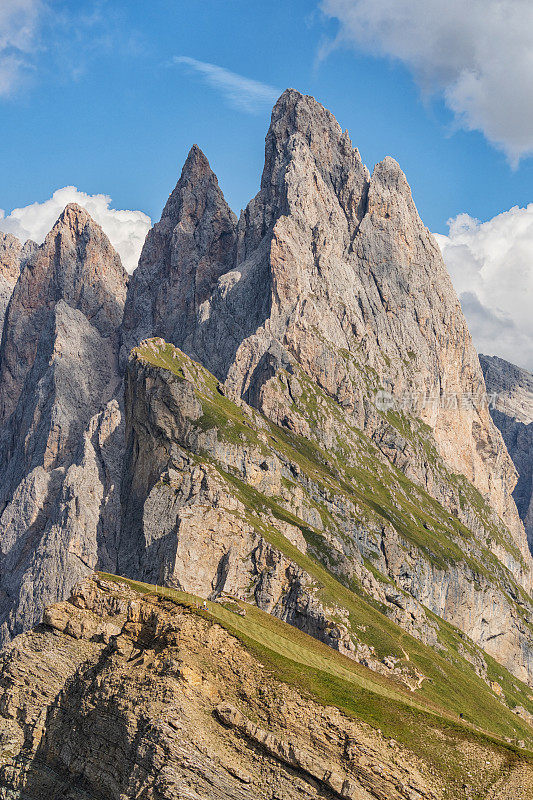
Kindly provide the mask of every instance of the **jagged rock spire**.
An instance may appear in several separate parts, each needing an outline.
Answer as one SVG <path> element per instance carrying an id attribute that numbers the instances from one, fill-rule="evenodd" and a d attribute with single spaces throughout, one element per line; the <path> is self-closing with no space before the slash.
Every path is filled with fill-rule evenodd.
<path id="1" fill-rule="evenodd" d="M 226 202 L 206 157 L 197 145 L 193 145 L 185 162 L 179 181 L 167 201 L 160 220 L 149 232 L 128 292 L 122 334 L 124 355 L 144 337 L 155 334 L 181 346 L 202 304 L 211 294 L 219 276 L 231 269 L 234 261 L 236 226 L 236 218 Z"/>
<path id="2" fill-rule="evenodd" d="M 122 315 L 127 277 L 119 258 L 103 231 L 83 208 L 74 203 L 67 205 L 43 244 L 30 256 L 15 286 L 6 317 L 0 356 L 0 421 L 6 419 L 16 406 L 26 375 L 33 365 L 46 317 L 60 300 L 80 311 L 103 336 L 116 338 Z"/>
<path id="3" fill-rule="evenodd" d="M 222 224 L 229 221 L 217 187 L 198 153 L 193 152 L 158 225 L 148 237 L 139 269 L 131 286 L 125 323 L 126 344 L 156 333 L 172 340 L 226 382 L 229 391 L 262 409 L 276 420 L 305 433 L 305 420 L 296 414 L 291 398 L 279 396 L 278 372 L 299 368 L 371 432 L 381 419 L 372 407 L 371 382 L 360 377 L 371 373 L 377 385 L 390 389 L 400 398 L 407 393 L 424 396 L 482 397 L 483 379 L 468 329 L 436 242 L 420 220 L 407 179 L 393 158 L 385 158 L 370 175 L 349 138 L 328 110 L 311 98 L 289 88 L 275 104 L 265 146 L 265 161 L 260 190 L 239 219 L 235 259 L 229 256 L 233 247 L 224 249 L 229 258 L 220 260 Z M 449 409 L 438 402 L 429 409 L 416 410 L 432 428 L 441 454 L 451 470 L 465 474 L 488 499 L 514 532 L 522 552 L 528 552 L 523 531 L 510 496 L 517 477 L 485 407 Z M 206 276 L 203 295 L 197 291 L 200 264 Z M 204 197 L 216 198 L 215 215 Z"/>
<path id="4" fill-rule="evenodd" d="M 6 314 L 0 361 L 0 396 L 3 425 L 0 431 L 0 595 L 0 646 L 23 627 L 38 620 L 44 603 L 61 598 L 73 584 L 99 563 L 111 567 L 120 477 L 121 418 L 118 368 L 118 332 L 125 300 L 127 276 L 106 235 L 82 207 L 72 204 L 67 206 L 46 238 L 23 265 Z"/>

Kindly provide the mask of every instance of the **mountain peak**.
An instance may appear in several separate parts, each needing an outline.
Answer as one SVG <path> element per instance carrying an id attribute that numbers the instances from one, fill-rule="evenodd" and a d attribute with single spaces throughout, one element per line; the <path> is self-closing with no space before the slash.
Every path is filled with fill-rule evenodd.
<path id="1" fill-rule="evenodd" d="M 163 210 L 161 218 L 148 233 L 139 262 L 129 287 L 122 329 L 123 345 L 122 360 L 141 339 L 156 334 L 179 346 L 183 345 L 184 338 L 191 328 L 200 305 L 209 298 L 219 277 L 233 267 L 237 220 L 226 202 L 207 157 L 195 143 L 190 150 L 178 181 Z"/>
<path id="2" fill-rule="evenodd" d="M 341 134 L 341 128 L 334 115 L 313 97 L 309 95 L 305 95 L 294 89 L 288 88 L 281 95 L 274 106 L 271 118 L 271 126 L 283 120 L 287 123 L 288 127 L 292 124 L 294 131 L 299 130 L 303 133 L 309 128 L 310 123 L 325 122 Z"/>
<path id="3" fill-rule="evenodd" d="M 58 218 L 56 225 L 59 224 L 73 229 L 77 227 L 86 225 L 88 223 L 92 223 L 93 225 L 97 225 L 85 208 L 73 202 L 66 205 L 63 211 Z"/>
<path id="4" fill-rule="evenodd" d="M 213 192 L 223 198 L 222 193 L 219 188 L 217 178 L 210 166 L 208 159 L 197 144 L 193 144 L 184 163 L 180 177 L 163 210 L 161 220 L 170 218 L 174 225 L 180 217 L 184 194 L 191 194 L 198 199 Z"/>
<path id="5" fill-rule="evenodd" d="M 293 134 L 300 133 L 310 144 L 321 136 L 338 140 L 344 136 L 341 127 L 331 112 L 311 96 L 303 94 L 293 89 L 286 89 L 276 103 L 272 111 L 270 128 L 267 134 L 267 146 L 270 139 L 287 142 Z"/>
<path id="6" fill-rule="evenodd" d="M 207 172 L 212 172 L 207 158 L 201 149 L 197 144 L 193 144 L 188 154 L 182 170 L 182 177 L 196 177 L 200 174 L 204 174 Z"/>
<path id="7" fill-rule="evenodd" d="M 335 182 L 339 174 L 346 171 L 365 172 L 359 153 L 353 146 L 348 133 L 344 132 L 332 113 L 311 96 L 304 95 L 293 89 L 287 89 L 280 97 L 273 108 L 270 125 L 265 142 L 265 164 L 261 184 L 262 189 L 275 185 L 279 187 L 283 184 L 288 164 L 306 150 L 320 173 L 328 183 Z M 306 169 L 303 165 L 299 170 Z"/>

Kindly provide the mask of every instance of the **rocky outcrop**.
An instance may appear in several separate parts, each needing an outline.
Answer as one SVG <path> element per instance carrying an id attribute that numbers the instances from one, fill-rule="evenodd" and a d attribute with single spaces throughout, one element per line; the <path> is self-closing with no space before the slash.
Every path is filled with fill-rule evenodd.
<path id="1" fill-rule="evenodd" d="M 154 584 L 164 585 L 212 599 L 224 596 L 245 597 L 262 609 L 283 619 L 350 656 L 356 648 L 346 629 L 331 620 L 335 613 L 314 597 L 314 581 L 298 564 L 272 544 L 247 518 L 247 508 L 216 469 L 218 465 L 199 459 L 198 455 L 209 450 L 217 461 L 222 457 L 246 462 L 246 475 L 257 490 L 264 489 L 270 493 L 276 485 L 281 486 L 281 465 L 273 454 L 266 462 L 262 452 L 236 447 L 227 449 L 223 441 L 218 441 L 215 428 L 205 433 L 196 424 L 204 412 L 191 382 L 176 379 L 171 373 L 150 367 L 134 356 L 126 373 L 126 435 L 127 443 L 122 502 L 123 518 L 118 554 L 118 572 Z M 300 528 L 271 516 L 268 523 L 301 552 L 306 552 L 307 545 Z M 181 365 L 187 370 L 186 361 L 194 370 L 194 363 L 182 358 Z M 204 376 L 188 374 L 195 383 Z"/>
<path id="2" fill-rule="evenodd" d="M 243 598 L 380 672 L 384 668 L 354 626 L 345 601 L 332 602 L 336 593 L 330 589 L 325 603 L 323 577 L 316 569 L 318 561 L 340 580 L 336 590 L 359 583 L 366 596 L 380 603 L 384 613 L 426 644 L 438 647 L 438 631 L 427 610 L 457 626 L 520 679 L 533 683 L 533 644 L 527 622 L 532 603 L 501 562 L 519 565 L 520 556 L 510 536 L 506 539 L 479 498 L 455 487 L 462 515 L 480 525 L 473 532 L 415 485 L 401 480 L 381 450 L 338 415 L 328 453 L 276 425 L 241 400 L 233 404 L 213 375 L 162 339 L 150 339 L 132 351 L 126 375 L 126 452 L 122 499 L 123 515 L 118 561 L 118 573 L 215 599 L 224 593 Z M 326 419 L 335 412 L 335 401 L 307 388 L 309 407 L 326 406 Z"/>
<path id="3" fill-rule="evenodd" d="M 151 800 L 248 800 L 314 800 L 325 796 L 353 800 L 454 800 L 473 797 L 526 800 L 533 785 L 531 763 L 503 744 L 480 735 L 459 720 L 453 725 L 433 706 L 429 714 L 422 705 L 413 708 L 392 683 L 372 683 L 372 672 L 351 673 L 337 657 L 329 663 L 328 684 L 375 700 L 374 714 L 384 701 L 380 694 L 386 688 L 387 712 L 379 729 L 375 720 L 365 721 L 364 701 L 348 713 L 322 702 L 315 689 L 303 693 L 289 674 L 284 678 L 275 662 L 264 662 L 224 628 L 240 617 L 223 610 L 199 611 L 190 603 L 138 594 L 127 585 L 94 578 L 76 587 L 69 601 L 48 608 L 41 626 L 17 638 L 0 657 L 0 797 L 11 800 L 64 797 L 73 800 L 90 800 L 141 797 Z M 295 665 L 301 657 L 314 661 L 317 678 L 326 665 L 301 634 L 284 660 Z M 244 642 L 269 630 L 245 617 Z M 404 714 L 416 718 L 417 736 L 393 722 Z"/>
<path id="4" fill-rule="evenodd" d="M 513 496 L 527 532 L 530 549 L 533 549 L 533 375 L 526 370 L 515 366 L 498 357 L 479 355 L 491 406 L 491 414 L 494 422 L 501 432 L 506 445 L 518 473 L 518 480 Z"/>
<path id="5" fill-rule="evenodd" d="M 126 273 L 104 233 L 79 206 L 68 206 L 43 244 L 28 258 L 16 283 L 6 316 L 0 356 L 0 401 L 3 423 L 0 435 L 0 525 L 2 532 L 0 567 L 2 594 L 0 605 L 0 640 L 5 642 L 10 636 L 39 619 L 45 603 L 65 597 L 74 583 L 99 563 L 114 565 L 119 504 L 120 454 L 123 447 L 122 404 L 118 366 L 118 330 L 126 293 Z"/>

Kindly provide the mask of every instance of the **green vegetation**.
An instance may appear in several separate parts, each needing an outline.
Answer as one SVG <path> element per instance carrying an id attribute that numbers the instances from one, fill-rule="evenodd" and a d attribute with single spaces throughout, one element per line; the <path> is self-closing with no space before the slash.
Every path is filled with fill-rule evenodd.
<path id="1" fill-rule="evenodd" d="M 216 622 L 241 641 L 267 668 L 272 678 L 296 686 L 303 694 L 325 705 L 335 706 L 348 715 L 365 722 L 401 743 L 434 767 L 448 783 L 451 797 L 461 797 L 459 790 L 464 781 L 468 756 L 468 745 L 480 745 L 498 757 L 504 756 L 506 769 L 520 757 L 533 760 L 533 730 L 509 711 L 481 684 L 473 696 L 468 693 L 474 686 L 462 684 L 454 689 L 462 695 L 463 720 L 447 705 L 434 703 L 421 692 L 412 693 L 396 683 L 360 665 L 289 625 L 239 600 L 247 615 L 240 616 L 219 603 L 207 602 L 207 612 L 202 609 L 203 601 L 195 596 L 102 573 L 102 578 L 124 584 L 143 594 L 156 594 L 186 608 L 207 620 Z M 500 775 L 501 767 L 476 765 L 478 772 L 472 780 L 473 788 L 486 789 Z M 530 750 L 519 749 L 503 739 L 511 733 L 525 741 Z M 449 675 L 441 679 L 454 681 L 457 676 Z M 475 721 L 468 719 L 471 713 Z"/>
<path id="2" fill-rule="evenodd" d="M 392 526 L 407 545 L 414 546 L 435 566 L 443 570 L 460 562 L 470 568 L 474 587 L 485 579 L 503 587 L 512 586 L 518 598 L 524 594 L 495 555 L 438 502 L 391 464 L 359 429 L 350 425 L 339 406 L 300 372 L 297 377 L 302 389 L 297 406 L 318 428 L 325 418 L 335 421 L 335 445 L 325 450 L 317 437 L 305 437 L 277 425 L 253 410 L 234 404 L 223 393 L 215 377 L 168 344 L 136 349 L 143 362 L 170 370 L 180 380 L 190 380 L 205 412 L 197 424 L 201 431 L 216 428 L 219 439 L 276 457 L 284 466 L 282 484 L 285 496 L 273 497 L 246 482 L 235 469 L 214 459 L 201 445 L 196 457 L 214 466 L 230 492 L 243 503 L 246 520 L 275 547 L 309 574 L 310 588 L 326 607 L 342 606 L 349 613 L 350 631 L 355 641 L 371 646 L 378 660 L 392 655 L 403 669 L 425 677 L 414 694 L 407 694 L 398 680 L 387 680 L 388 688 L 412 699 L 409 709 L 441 709 L 455 721 L 461 713 L 464 720 L 497 737 L 525 741 L 533 748 L 533 729 L 508 709 L 520 705 L 533 713 L 529 689 L 484 654 L 466 636 L 428 611 L 427 617 L 437 630 L 439 650 L 424 645 L 390 620 L 379 603 L 367 595 L 353 575 L 343 574 L 342 559 L 324 534 L 329 531 L 355 551 L 356 545 L 341 523 L 344 504 L 350 504 L 350 526 L 364 529 L 369 540 L 384 525 Z M 390 411 L 387 422 L 440 470 L 446 469 L 440 462 L 427 425 Z M 318 511 L 325 530 L 319 530 L 296 516 L 287 497 L 296 486 L 303 490 L 306 503 Z M 455 480 L 463 496 L 489 527 L 494 525 L 490 511 L 479 494 L 463 479 L 445 474 L 446 480 Z M 319 678 L 303 667 L 311 662 L 291 662 L 287 652 L 277 651 L 275 658 L 292 677 L 314 687 Z M 350 707 L 345 683 L 339 688 L 335 681 L 347 678 L 333 671 L 328 661 L 328 682 L 315 689 L 336 698 L 335 704 L 349 711 Z M 267 520 L 273 518 L 299 527 L 309 547 L 304 555 Z M 485 657 L 489 679 L 500 683 L 508 708 L 475 671 L 470 661 Z M 367 671 L 327 649 L 328 658 L 338 658 L 359 676 Z M 385 585 L 389 581 L 366 556 L 366 568 Z M 510 550 L 515 546 L 502 533 L 491 528 L 491 536 Z M 258 635 L 255 640 L 248 629 L 238 628 L 240 635 L 254 640 L 256 650 L 266 646 Z M 280 385 L 285 385 L 291 376 L 280 373 Z M 245 620 L 254 620 L 256 612 L 250 610 Z M 373 723 L 380 726 L 387 721 L 376 717 Z M 266 626 L 279 623 L 263 621 L 260 635 Z M 324 654 L 323 646 L 316 642 L 317 649 Z M 370 673 L 380 686 L 380 677 Z M 372 700 L 373 714 L 378 713 Z"/>

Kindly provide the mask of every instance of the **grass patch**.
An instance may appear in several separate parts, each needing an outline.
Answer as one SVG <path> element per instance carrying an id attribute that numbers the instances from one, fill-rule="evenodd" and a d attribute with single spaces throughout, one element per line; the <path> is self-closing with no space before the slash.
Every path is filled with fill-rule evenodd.
<path id="1" fill-rule="evenodd" d="M 294 628 L 248 604 L 239 603 L 246 611 L 246 616 L 240 616 L 219 603 L 207 602 L 207 612 L 201 608 L 202 600 L 192 595 L 166 588 L 157 587 L 100 572 L 102 578 L 127 585 L 142 594 L 150 593 L 171 600 L 210 621 L 218 623 L 234 636 L 267 667 L 273 678 L 297 687 L 302 693 L 324 705 L 335 706 L 349 716 L 361 720 L 401 743 L 433 766 L 449 781 L 452 788 L 461 786 L 465 775 L 464 744 L 475 743 L 505 757 L 509 764 L 519 758 L 533 760 L 533 731 L 524 723 L 517 725 L 530 750 L 519 749 L 504 740 L 500 728 L 510 730 L 505 718 L 511 716 L 513 724 L 522 722 L 493 698 L 486 709 L 486 728 L 479 720 L 473 723 L 466 719 L 459 719 L 456 714 L 419 694 L 414 695 L 383 676 L 374 673 Z M 450 793 L 450 797 L 460 797 L 460 794 Z"/>

